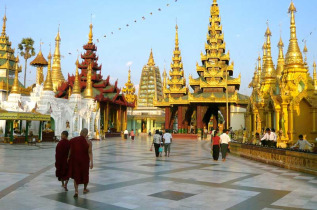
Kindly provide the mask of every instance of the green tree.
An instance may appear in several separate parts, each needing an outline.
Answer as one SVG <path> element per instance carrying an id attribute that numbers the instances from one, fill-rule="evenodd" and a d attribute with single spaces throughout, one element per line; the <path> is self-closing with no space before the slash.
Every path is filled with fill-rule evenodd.
<path id="1" fill-rule="evenodd" d="M 20 49 L 20 54 L 25 60 L 25 64 L 24 81 L 24 87 L 26 84 L 26 80 L 27 64 L 27 60 L 33 56 L 35 55 L 35 50 L 33 46 L 34 44 L 34 40 L 31 38 L 23 38 L 21 42 L 18 46 L 19 51 Z"/>

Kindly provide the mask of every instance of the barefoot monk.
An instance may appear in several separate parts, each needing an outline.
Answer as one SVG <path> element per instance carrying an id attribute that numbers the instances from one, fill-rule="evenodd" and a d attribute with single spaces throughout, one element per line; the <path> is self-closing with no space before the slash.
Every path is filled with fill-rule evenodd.
<path id="1" fill-rule="evenodd" d="M 75 191 L 74 197 L 78 197 L 78 185 L 80 184 L 84 184 L 84 189 L 83 194 L 90 192 L 87 188 L 87 187 L 89 180 L 89 165 L 91 170 L 93 167 L 93 163 L 92 144 L 90 140 L 88 138 L 88 130 L 85 128 L 83 128 L 80 133 L 80 136 L 74 138 L 70 140 L 69 163 L 69 174 L 70 178 L 74 179 L 74 183 Z"/>
<path id="2" fill-rule="evenodd" d="M 56 152 L 55 156 L 56 162 L 55 161 L 56 172 L 56 176 L 58 179 L 58 180 L 62 182 L 62 187 L 66 190 L 64 191 L 68 191 L 67 187 L 68 179 L 69 181 L 68 172 L 68 165 L 67 161 L 70 147 L 70 144 L 68 139 L 68 133 L 67 131 L 63 131 L 61 134 L 61 139 L 58 143 L 56 147 Z"/>

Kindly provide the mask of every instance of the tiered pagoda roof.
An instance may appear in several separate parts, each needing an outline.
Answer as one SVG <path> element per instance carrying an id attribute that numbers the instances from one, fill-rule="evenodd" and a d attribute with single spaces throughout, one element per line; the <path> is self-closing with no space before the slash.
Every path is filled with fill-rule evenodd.
<path id="1" fill-rule="evenodd" d="M 179 97 L 183 96 L 187 94 L 188 90 L 186 86 L 186 80 L 184 77 L 183 62 L 182 64 L 181 52 L 179 48 L 178 30 L 178 26 L 176 24 L 175 46 L 175 50 L 174 48 L 171 66 L 171 70 L 169 71 L 170 79 L 168 79 L 165 84 L 165 79 L 164 80 L 164 87 L 163 91 L 165 97 Z M 166 72 L 164 72 L 163 77 L 165 78 L 166 76 Z"/>
<path id="2" fill-rule="evenodd" d="M 138 98 L 138 107 L 152 107 L 153 105 L 153 101 L 155 100 L 159 100 L 163 98 L 162 87 L 162 83 L 159 69 L 155 64 L 153 54 L 151 48 L 151 51 L 147 65 L 143 67 L 140 80 L 140 84 Z"/>
<path id="3" fill-rule="evenodd" d="M 126 84 L 125 82 L 125 86 L 122 90 L 122 93 L 125 94 L 125 97 L 128 103 L 135 103 L 136 101 L 135 89 L 134 85 L 131 81 L 131 71 L 129 67 L 128 76 L 128 80 Z"/>
<path id="4" fill-rule="evenodd" d="M 226 88 L 228 91 L 228 103 L 240 103 L 247 104 L 248 97 L 238 93 L 241 81 L 241 75 L 237 78 L 233 78 L 234 64 L 232 61 L 230 64 L 230 56 L 229 51 L 226 51 L 226 44 L 224 41 L 224 36 L 222 29 L 219 7 L 217 1 L 213 0 L 210 10 L 210 14 L 207 37 L 207 41 L 205 44 L 205 53 L 201 53 L 201 65 L 196 64 L 196 70 L 198 74 L 199 78 L 193 78 L 190 74 L 189 79 L 189 84 L 195 92 L 186 94 L 185 94 L 176 98 L 170 98 L 165 97 L 164 100 L 155 102 L 155 106 L 165 107 L 174 104 L 207 103 L 226 103 Z M 185 81 L 181 79 L 177 81 L 174 79 L 175 82 L 169 82 L 174 88 L 176 83 L 178 88 L 180 88 L 185 92 Z M 173 57 L 173 62 L 179 64 L 179 69 L 182 69 L 180 57 Z M 176 75 L 181 78 L 180 71 L 176 71 Z"/>
<path id="5" fill-rule="evenodd" d="M 9 79 L 5 76 L 0 76 L 0 90 L 6 90 L 12 86 L 14 82 L 14 78 L 13 78 L 15 74 L 16 66 L 18 67 L 18 72 L 21 72 L 22 69 L 21 66 L 17 66 L 18 64 L 18 59 L 15 57 L 14 52 L 15 50 L 10 46 L 12 45 L 10 41 L 9 42 L 9 37 L 6 33 L 6 23 L 7 19 L 6 14 L 5 15 L 4 13 L 2 30 L 0 38 L 0 69 L 1 75 L 9 75 Z M 22 93 L 25 94 L 27 93 L 23 87 L 25 87 L 18 80 L 18 84 L 21 89 L 22 86 Z"/>
<path id="6" fill-rule="evenodd" d="M 101 74 L 102 65 L 98 65 L 98 57 L 96 54 L 97 48 L 93 42 L 92 25 L 90 23 L 89 42 L 83 46 L 85 53 L 81 54 L 82 62 L 80 63 L 76 62 L 76 66 L 82 71 L 78 75 L 78 79 L 80 92 L 78 89 L 77 83 L 75 88 L 75 92 L 71 93 L 74 90 L 75 78 L 76 75 L 68 76 L 68 80 L 62 83 L 58 88 L 56 93 L 56 97 L 61 98 L 68 98 L 72 94 L 78 94 L 78 91 L 82 96 L 84 98 L 92 98 L 100 102 L 109 102 L 121 105 L 130 106 L 134 105 L 127 102 L 124 95 L 120 93 L 121 89 L 117 85 L 117 80 L 113 86 L 110 82 L 110 75 L 104 80 Z M 92 93 L 85 91 L 87 87 L 87 85 L 90 86 Z"/>

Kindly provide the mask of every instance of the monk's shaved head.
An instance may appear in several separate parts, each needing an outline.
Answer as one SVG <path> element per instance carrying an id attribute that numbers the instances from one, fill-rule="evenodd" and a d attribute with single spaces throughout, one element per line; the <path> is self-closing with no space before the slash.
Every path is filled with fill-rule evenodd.
<path id="1" fill-rule="evenodd" d="M 88 129 L 87 128 L 83 128 L 80 133 L 80 136 L 86 137 L 88 134 Z"/>

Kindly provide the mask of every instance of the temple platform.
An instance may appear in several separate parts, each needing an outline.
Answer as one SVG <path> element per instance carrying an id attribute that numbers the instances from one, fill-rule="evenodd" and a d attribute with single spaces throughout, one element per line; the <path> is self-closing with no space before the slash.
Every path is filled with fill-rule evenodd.
<path id="1" fill-rule="evenodd" d="M 69 191 L 65 192 L 55 176 L 55 143 L 47 142 L 34 145 L 18 145 L 0 144 L 0 209 L 20 210 L 49 209 L 116 209 L 120 210 L 133 209 L 179 210 L 194 209 L 226 209 L 243 210 L 250 209 L 254 210 L 271 209 L 316 209 L 317 203 L 317 176 L 306 173 L 278 167 L 229 154 L 226 162 L 212 160 L 209 141 L 196 141 L 187 139 L 174 141 L 171 146 L 171 156 L 155 158 L 154 151 L 149 151 L 153 138 L 137 136 L 134 141 L 129 140 L 123 141 L 117 137 L 93 142 L 94 167 L 90 172 L 89 188 L 91 193 L 83 194 L 83 185 L 79 186 L 79 195 L 78 199 L 73 198 L 74 193 L 73 180 L 69 181 L 68 187 Z"/>
<path id="2" fill-rule="evenodd" d="M 188 139 L 193 140 L 197 140 L 198 136 L 197 134 L 183 134 L 177 133 L 179 134 L 172 134 L 173 139 L 185 139 L 183 140 Z"/>
<path id="3" fill-rule="evenodd" d="M 309 153 L 282 149 L 264 147 L 252 145 L 237 143 L 230 143 L 230 149 L 232 153 L 241 157 L 247 158 L 253 160 L 281 167 L 298 171 L 312 174 L 317 176 L 317 154 L 313 153 Z"/>

